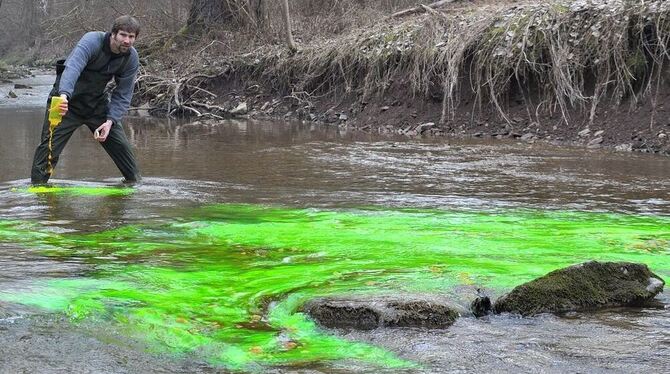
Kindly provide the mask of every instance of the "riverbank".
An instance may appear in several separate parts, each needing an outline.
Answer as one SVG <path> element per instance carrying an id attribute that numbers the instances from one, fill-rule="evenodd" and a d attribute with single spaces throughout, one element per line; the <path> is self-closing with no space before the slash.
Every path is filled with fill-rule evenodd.
<path id="1" fill-rule="evenodd" d="M 282 44 L 260 43 L 245 31 L 232 31 L 216 40 L 186 41 L 148 39 L 137 46 L 144 59 L 133 106 L 137 111 L 158 116 L 189 116 L 214 121 L 232 117 L 300 120 L 357 131 L 408 137 L 509 138 L 532 143 L 539 142 L 670 155 L 670 123 L 667 119 L 670 94 L 667 65 L 670 28 L 670 3 L 659 1 L 636 3 L 617 1 L 556 1 L 546 2 L 452 2 L 433 9 L 421 8 L 401 16 L 387 15 L 333 34 L 305 35 L 305 22 L 295 27 L 300 49 L 294 53 Z M 7 101 L 19 93 L 0 92 L 0 100 Z M 239 42 L 250 37 L 250 43 Z"/>
<path id="2" fill-rule="evenodd" d="M 670 91 L 667 68 L 670 4 L 660 1 L 635 4 L 617 1 L 555 1 L 540 4 L 536 2 L 488 4 L 455 2 L 436 9 L 401 17 L 386 17 L 368 26 L 325 40 L 312 41 L 293 54 L 283 46 L 265 47 L 223 58 L 213 50 L 200 50 L 192 68 L 169 78 L 150 73 L 140 78 L 137 105 L 159 114 L 186 115 L 217 119 L 242 115 L 258 118 L 294 118 L 376 133 L 401 134 L 408 137 L 431 136 L 514 138 L 530 142 L 541 141 L 654 153 L 670 154 L 670 124 L 667 120 Z M 165 71 L 157 65 L 149 71 Z"/>

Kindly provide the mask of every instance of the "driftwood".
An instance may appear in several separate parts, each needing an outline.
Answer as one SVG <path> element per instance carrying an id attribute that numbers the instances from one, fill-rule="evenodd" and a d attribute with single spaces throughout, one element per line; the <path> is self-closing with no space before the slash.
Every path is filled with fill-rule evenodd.
<path id="1" fill-rule="evenodd" d="M 137 80 L 138 92 L 150 104 L 149 108 L 143 108 L 151 111 L 165 111 L 168 116 L 178 113 L 185 114 L 189 113 L 198 117 L 210 117 L 220 119 L 227 111 L 222 107 L 208 104 L 202 101 L 216 99 L 217 95 L 200 86 L 210 80 L 227 75 L 230 71 L 230 66 L 226 66 L 213 75 L 199 74 L 192 74 L 179 78 L 169 77 L 163 77 L 151 74 L 141 74 Z"/>
<path id="2" fill-rule="evenodd" d="M 426 5 L 421 5 L 416 7 L 403 10 L 395 13 L 390 16 L 394 18 L 397 18 L 412 14 L 420 13 L 428 11 L 434 11 L 434 9 L 438 8 L 445 5 L 453 2 L 457 0 L 443 0 L 439 1 Z"/>

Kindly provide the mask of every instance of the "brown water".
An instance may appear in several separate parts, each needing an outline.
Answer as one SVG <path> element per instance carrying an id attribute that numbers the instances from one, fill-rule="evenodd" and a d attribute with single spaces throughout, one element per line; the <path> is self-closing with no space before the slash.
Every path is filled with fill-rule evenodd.
<path id="1" fill-rule="evenodd" d="M 513 208 L 576 210 L 664 216 L 670 215 L 670 159 L 656 156 L 497 141 L 458 141 L 446 139 L 407 140 L 375 137 L 310 124 L 241 120 L 204 123 L 132 118 L 125 125 L 145 178 L 132 199 L 98 199 L 91 201 L 26 197 L 11 190 L 27 187 L 32 155 L 39 136 L 43 111 L 39 107 L 5 105 L 0 113 L 0 218 L 63 222 L 84 230 L 161 219 L 173 209 L 216 203 L 257 203 L 302 208 L 341 208 L 366 206 L 452 209 L 477 211 Z M 667 307 L 521 319 L 507 316 L 460 320 L 446 332 L 419 329 L 337 332 L 347 338 L 370 342 L 427 365 L 427 372 L 670 372 L 670 314 L 667 291 L 660 299 Z M 200 363 L 149 354 L 113 335 L 102 341 L 99 333 L 90 334 L 54 317 L 44 316 L 30 309 L 0 302 L 0 372 L 210 372 L 219 370 Z M 56 167 L 53 182 L 61 185 L 116 184 L 122 177 L 86 128 L 76 131 Z M 14 247 L 0 246 L 0 288 L 21 280 L 55 275 L 74 277 L 88 269 L 91 264 L 45 260 Z M 275 372 L 375 372 L 379 370 L 344 362 L 332 365 L 270 369 Z"/>

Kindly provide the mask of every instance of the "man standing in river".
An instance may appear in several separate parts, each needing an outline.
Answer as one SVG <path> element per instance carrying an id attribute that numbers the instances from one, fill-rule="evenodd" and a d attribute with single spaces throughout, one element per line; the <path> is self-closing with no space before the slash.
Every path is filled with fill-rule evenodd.
<path id="1" fill-rule="evenodd" d="M 48 181 L 61 153 L 74 131 L 82 125 L 87 126 L 112 159 L 124 177 L 124 182 L 136 182 L 139 178 L 139 172 L 136 161 L 120 121 L 122 116 L 127 112 L 132 98 L 135 78 L 139 67 L 139 58 L 133 44 L 140 31 L 139 21 L 128 15 L 115 19 L 110 32 L 88 32 L 79 41 L 67 58 L 63 66 L 57 69 L 57 77 L 47 105 L 49 107 L 51 96 L 60 96 L 63 101 L 59 108 L 64 117 L 50 137 L 50 125 L 46 116 L 43 126 L 41 140 L 35 152 L 31 173 L 32 184 L 42 184 Z M 115 86 L 110 92 L 108 85 L 113 79 Z"/>

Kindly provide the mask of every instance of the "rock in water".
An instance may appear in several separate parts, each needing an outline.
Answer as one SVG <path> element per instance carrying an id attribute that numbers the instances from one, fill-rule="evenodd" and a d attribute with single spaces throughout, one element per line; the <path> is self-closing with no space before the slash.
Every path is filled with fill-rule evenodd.
<path id="1" fill-rule="evenodd" d="M 462 311 L 460 307 L 442 300 L 433 298 L 399 297 L 377 297 L 371 298 L 349 297 L 341 298 L 324 298 L 312 300 L 302 308 L 322 326 L 330 328 L 350 328 L 368 330 L 380 327 L 412 327 L 445 328 L 453 324 L 460 315 Z"/>
<path id="2" fill-rule="evenodd" d="M 470 306 L 470 309 L 473 315 L 477 317 L 482 317 L 486 315 L 491 311 L 492 307 L 490 298 L 487 296 L 481 296 L 473 300 Z"/>
<path id="3" fill-rule="evenodd" d="M 248 113 L 248 106 L 246 102 L 241 102 L 235 108 L 230 111 L 231 114 L 236 115 L 243 115 Z"/>
<path id="4" fill-rule="evenodd" d="M 653 299 L 657 294 L 663 290 L 664 282 L 660 277 L 650 271 L 645 264 L 622 262 L 600 262 L 592 261 L 554 271 L 542 277 L 517 287 L 496 301 L 493 308 L 495 313 L 509 312 L 528 316 L 544 313 L 557 313 L 573 311 L 593 310 L 601 308 L 624 306 L 642 306 Z"/>

